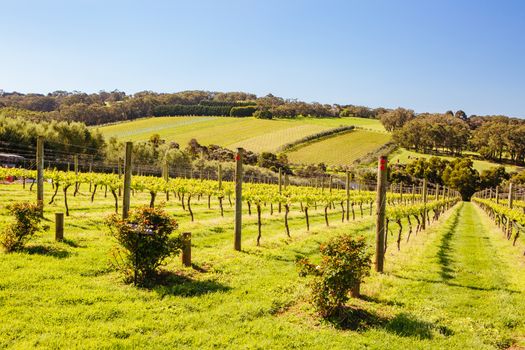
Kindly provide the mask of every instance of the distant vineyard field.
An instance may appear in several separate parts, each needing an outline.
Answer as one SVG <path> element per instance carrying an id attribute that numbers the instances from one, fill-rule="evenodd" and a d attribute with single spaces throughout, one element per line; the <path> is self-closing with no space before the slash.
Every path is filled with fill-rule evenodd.
<path id="1" fill-rule="evenodd" d="M 320 141 L 311 143 L 294 151 L 289 152 L 288 155 L 290 162 L 298 164 L 314 163 L 318 163 L 322 162 L 328 165 L 351 165 L 355 160 L 380 147 L 392 139 L 390 134 L 375 131 L 359 130 L 360 129 L 340 135 L 324 139 Z"/>
<path id="2" fill-rule="evenodd" d="M 159 117 L 157 118 L 148 118 L 100 127 L 97 129 L 107 138 L 114 136 L 120 140 L 145 141 L 153 134 L 157 133 L 168 142 L 175 141 L 184 146 L 190 139 L 195 138 L 202 144 L 215 144 L 229 148 L 242 147 L 255 152 L 270 151 L 274 152 L 283 145 L 309 135 L 340 126 L 353 125 L 368 129 L 385 131 L 379 120 L 356 118 L 339 118 L 323 119 L 309 118 L 266 120 L 261 120 L 253 118 L 205 117 Z"/>

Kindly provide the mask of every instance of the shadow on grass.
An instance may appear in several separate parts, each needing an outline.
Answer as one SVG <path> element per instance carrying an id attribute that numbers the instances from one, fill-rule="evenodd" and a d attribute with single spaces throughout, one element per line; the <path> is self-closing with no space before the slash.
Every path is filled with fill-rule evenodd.
<path id="1" fill-rule="evenodd" d="M 364 309 L 356 308 L 346 307 L 339 312 L 337 316 L 331 317 L 327 321 L 334 325 L 338 329 L 362 332 L 372 328 L 383 329 L 388 332 L 403 337 L 411 337 L 421 339 L 432 339 L 434 331 L 446 336 L 453 335 L 452 331 L 446 327 L 437 325 L 432 323 L 420 320 L 407 313 L 400 313 L 392 318 L 384 317 Z"/>
<path id="2" fill-rule="evenodd" d="M 148 288 L 158 293 L 159 295 L 164 296 L 170 295 L 175 296 L 189 297 L 198 296 L 210 293 L 229 291 L 231 288 L 215 281 L 211 280 L 195 280 L 187 276 L 168 271 L 162 271 L 157 277 L 155 283 Z"/>
<path id="3" fill-rule="evenodd" d="M 82 245 L 71 239 L 64 238 L 61 242 L 71 247 L 76 248 L 84 248 L 88 247 L 86 245 Z"/>
<path id="4" fill-rule="evenodd" d="M 523 292 L 506 288 L 494 287 L 488 287 L 490 288 L 468 285 L 464 285 L 448 281 L 438 280 L 434 280 L 422 278 L 414 278 L 395 274 L 391 274 L 391 276 L 402 279 L 418 282 L 422 282 L 436 284 L 441 284 L 453 287 L 465 288 L 466 289 L 478 291 L 485 291 L 489 292 L 496 291 L 502 291 L 507 292 L 513 294 L 517 293 L 519 294 Z"/>
<path id="5" fill-rule="evenodd" d="M 70 252 L 66 250 L 53 246 L 47 245 L 32 245 L 24 248 L 23 251 L 29 254 L 49 256 L 56 258 L 62 259 L 70 256 Z"/>
<path id="6" fill-rule="evenodd" d="M 459 211 L 456 211 L 452 222 L 446 232 L 441 239 L 437 256 L 441 269 L 440 274 L 441 278 L 446 282 L 454 277 L 452 273 L 454 272 L 451 266 L 453 264 L 451 242 L 458 225 L 459 217 Z"/>
<path id="7" fill-rule="evenodd" d="M 382 299 L 375 297 L 363 295 L 362 296 L 361 294 L 360 299 L 371 303 L 381 304 L 391 306 L 402 306 L 406 305 L 404 303 L 399 301 Z"/>

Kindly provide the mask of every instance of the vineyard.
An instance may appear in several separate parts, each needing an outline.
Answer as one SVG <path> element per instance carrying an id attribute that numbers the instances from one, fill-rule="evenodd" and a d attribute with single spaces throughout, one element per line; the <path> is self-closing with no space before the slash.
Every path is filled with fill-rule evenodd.
<path id="1" fill-rule="evenodd" d="M 260 245 L 263 207 L 270 215 L 283 212 L 283 223 L 286 234 L 290 238 L 288 218 L 291 211 L 298 211 L 304 215 L 305 229 L 310 230 L 309 216 L 312 211 L 322 211 L 326 226 L 330 225 L 329 212 L 335 215 L 338 210 L 341 222 L 356 219 L 356 212 L 362 218 L 365 214 L 371 216 L 374 211 L 375 191 L 350 191 L 322 187 L 290 186 L 282 185 L 248 183 L 243 186 L 242 201 L 246 204 L 248 215 L 257 214 L 259 233 L 256 244 Z M 225 206 L 232 207 L 234 198 L 234 182 L 179 178 L 173 179 L 150 176 L 133 176 L 130 188 L 133 193 L 149 193 L 149 207 L 154 207 L 158 196 L 165 196 L 165 202 L 173 201 L 177 203 L 183 211 L 187 211 L 191 222 L 196 221 L 196 214 L 192 209 L 192 204 L 205 200 L 208 211 L 212 209 L 212 199 L 218 215 L 224 217 Z M 417 232 L 425 227 L 425 220 L 437 220 L 442 213 L 458 201 L 457 193 L 453 197 L 444 189 L 440 192 L 436 190 L 432 200 L 423 202 L 422 188 L 413 187 L 403 196 L 403 191 L 389 193 L 387 197 L 388 206 L 387 221 L 397 224 L 399 228 L 397 243 L 399 249 L 403 230 L 402 221 L 406 220 L 408 228 L 408 239 L 413 231 Z M 122 191 L 122 177 L 116 174 L 83 173 L 52 170 L 43 172 L 43 179 L 51 184 L 52 194 L 48 204 L 53 204 L 57 199 L 57 193 L 61 193 L 66 216 L 70 216 L 70 206 L 67 200 L 81 192 L 87 193 L 91 204 L 100 196 L 107 197 L 109 192 L 113 199 L 115 212 L 119 213 L 119 203 Z M 0 168 L 0 178 L 15 178 L 22 179 L 23 187 L 26 187 L 26 180 L 30 179 L 32 184 L 27 186 L 31 191 L 37 177 L 37 171 L 11 168 Z M 417 222 L 414 230 L 412 220 Z"/>
<path id="2" fill-rule="evenodd" d="M 519 315 L 525 314 L 521 301 L 524 285 L 518 265 L 510 263 L 522 245 L 520 236 L 523 202 L 516 196 L 511 210 L 500 193 L 498 207 L 489 207 L 489 199 L 477 194 L 473 201 L 489 212 L 485 220 L 472 204 L 460 203 L 458 192 L 416 179 L 409 185 L 353 181 L 349 173 L 344 179 L 308 179 L 300 185 L 291 183 L 284 174 L 275 180 L 241 176 L 242 194 L 238 199 L 235 178 L 223 177 L 220 168 L 216 178 L 161 169 L 146 176 L 136 169 L 153 170 L 139 164 L 129 169 L 129 203 L 131 209 L 142 206 L 163 208 L 178 221 L 178 231 L 191 233 L 191 261 L 183 265 L 179 259 L 169 259 L 163 269 L 163 280 L 147 290 L 123 285 L 116 271 L 107 266 L 108 257 L 115 243 L 108 235 L 105 220 L 112 213 L 121 214 L 126 204 L 126 164 L 114 164 L 114 172 L 79 171 L 88 168 L 87 162 L 71 170 L 0 168 L 2 207 L 18 201 L 35 201 L 41 187 L 44 216 L 51 232 L 54 227 L 54 213 L 65 213 L 64 238 L 56 242 L 49 231 L 41 234 L 21 252 L 0 255 L 0 271 L 5 276 L 0 283 L 2 346 L 22 348 L 31 347 L 96 347 L 103 338 L 108 347 L 169 347 L 175 342 L 182 348 L 205 348 L 235 346 L 285 348 L 292 344 L 301 348 L 348 348 L 350 342 L 356 349 L 364 346 L 383 347 L 395 343 L 397 348 L 501 348 L 520 341 L 519 334 L 525 328 Z M 351 299 L 357 323 L 340 328 L 317 320 L 306 300 L 308 293 L 307 283 L 298 275 L 295 261 L 299 258 L 319 259 L 319 245 L 341 234 L 364 237 L 371 250 L 379 251 L 384 259 L 384 273 L 374 273 L 362 284 L 363 299 Z M 511 245 L 498 235 L 493 235 L 488 217 L 493 218 L 507 234 L 511 226 Z M 235 252 L 236 203 L 241 201 L 240 225 L 242 248 Z M 479 245 L 481 239 L 489 239 L 497 248 L 499 263 L 494 263 L 486 245 Z M 506 298 L 506 310 L 499 310 L 492 304 L 483 304 L 490 292 L 490 298 Z M 377 246 L 378 219 L 384 214 L 383 241 Z M 491 271 L 477 286 L 474 267 Z M 477 304 L 473 307 L 451 302 L 459 296 Z M 472 222 L 482 223 L 483 230 L 471 232 Z M 508 261 L 509 267 L 509 281 L 501 277 Z M 475 326 L 466 319 L 470 317 L 484 322 Z M 2 210 L 0 222 L 9 222 L 9 217 Z M 6 322 L 15 313 L 18 323 Z M 70 325 L 66 330 L 60 327 L 67 319 Z"/>
<path id="3" fill-rule="evenodd" d="M 485 190 L 474 195 L 473 202 L 477 204 L 482 208 L 501 230 L 504 236 L 507 240 L 511 241 L 513 246 L 517 244 L 519 237 L 525 233 L 525 190 L 522 189 L 516 193 L 511 183 L 506 193 L 501 193 L 498 188 Z M 516 199 L 514 197 L 523 198 L 523 200 Z M 525 250 L 523 254 L 525 257 Z"/>

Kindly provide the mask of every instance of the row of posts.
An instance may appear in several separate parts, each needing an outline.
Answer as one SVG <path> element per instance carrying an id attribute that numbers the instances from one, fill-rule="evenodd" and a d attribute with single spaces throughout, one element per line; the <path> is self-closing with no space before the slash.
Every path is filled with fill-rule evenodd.
<path id="1" fill-rule="evenodd" d="M 386 210 L 387 174 L 388 162 L 386 156 L 380 156 L 378 162 L 376 210 L 377 215 L 376 220 L 376 253 L 375 268 L 377 272 L 382 272 L 384 267 L 384 261 L 386 218 Z M 234 250 L 241 251 L 242 224 L 242 191 L 243 169 L 243 149 L 238 147 L 235 156 L 235 211 L 234 234 Z M 126 142 L 124 164 L 124 179 L 123 194 L 122 217 L 124 219 L 128 217 L 130 206 L 131 183 L 132 171 L 132 156 L 133 142 Z M 44 150 L 42 137 L 38 137 L 37 142 L 37 201 L 39 205 L 43 206 L 44 193 L 43 188 Z M 349 220 L 350 204 L 350 175 L 347 171 L 346 178 L 346 219 Z M 62 232 L 59 239 L 63 239 L 63 214 L 57 213 L 57 228 Z M 424 204 L 427 200 L 427 183 L 424 179 L 422 193 Z M 282 171 L 279 169 L 279 194 L 282 194 Z M 512 183 L 509 198 L 509 203 L 512 207 Z M 168 175 L 167 168 L 163 171 L 165 179 Z M 221 185 L 220 181 L 221 176 L 219 175 L 219 188 Z M 423 229 L 426 221 L 422 220 Z M 279 205 L 279 212 L 281 209 L 281 205 Z M 219 173 L 222 172 L 219 166 Z"/>
<path id="2" fill-rule="evenodd" d="M 501 194 L 500 196 L 499 188 L 497 185 L 494 191 L 491 187 L 490 189 L 486 189 L 478 193 L 477 196 L 480 198 L 491 199 L 495 199 L 497 204 L 499 204 Z M 512 182 L 510 183 L 509 184 L 509 190 L 507 195 L 508 201 L 508 207 L 512 210 L 514 206 L 515 192 L 514 184 Z"/>

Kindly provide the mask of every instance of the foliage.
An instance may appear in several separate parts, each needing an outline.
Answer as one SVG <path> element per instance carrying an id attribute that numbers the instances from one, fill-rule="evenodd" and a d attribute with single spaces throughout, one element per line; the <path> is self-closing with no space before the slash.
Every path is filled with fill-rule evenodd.
<path id="1" fill-rule="evenodd" d="M 498 186 L 506 180 L 509 180 L 511 174 L 508 174 L 503 166 L 498 166 L 500 167 L 495 167 L 488 169 L 482 171 L 480 177 L 480 189 L 490 188 L 494 188 Z"/>
<path id="2" fill-rule="evenodd" d="M 421 158 L 417 159 L 406 165 L 406 172 L 412 176 L 421 179 L 425 178 L 430 182 L 436 184 L 443 185 L 443 174 L 446 168 L 449 163 L 449 161 L 443 159 L 438 157 L 432 157 L 427 159 L 425 158 Z"/>
<path id="3" fill-rule="evenodd" d="M 33 122 L 24 118 L 23 115 L 19 116 L 18 111 L 12 110 L 8 112 L 4 111 L 0 111 L 0 139 L 4 144 L 11 149 L 27 148 L 27 146 L 34 147 L 38 136 L 43 136 L 46 142 L 45 146 L 47 151 L 53 154 L 56 152 L 79 153 L 88 153 L 97 158 L 102 157 L 105 144 L 103 136 L 97 131 L 88 129 L 84 124 L 76 122 L 54 121 L 41 121 L 38 123 Z"/>
<path id="4" fill-rule="evenodd" d="M 378 114 L 376 111 L 364 106 L 346 106 L 340 111 L 339 116 L 342 117 L 348 117 L 369 118 L 376 118 Z"/>
<path id="5" fill-rule="evenodd" d="M 14 216 L 14 221 L 6 226 L 0 235 L 0 243 L 6 251 L 10 252 L 22 249 L 27 241 L 31 239 L 41 228 L 40 223 L 42 219 L 42 209 L 39 205 L 28 202 L 18 202 L 10 205 L 7 208 L 10 214 Z"/>
<path id="6" fill-rule="evenodd" d="M 472 148 L 478 150 L 481 155 L 487 159 L 501 161 L 505 155 L 508 155 L 513 162 L 517 164 L 523 164 L 525 161 L 525 122 L 506 118 L 495 118 L 486 121 L 474 131 L 471 141 Z"/>
<path id="7" fill-rule="evenodd" d="M 312 293 L 312 301 L 316 309 L 322 317 L 330 317 L 338 314 L 348 299 L 349 292 L 359 284 L 363 278 L 370 274 L 371 258 L 371 253 L 364 237 L 354 238 L 348 235 L 341 235 L 320 246 L 322 257 L 320 265 L 311 264 L 308 259 L 302 259 L 297 262 L 300 268 L 300 275 L 304 276 L 309 275 L 315 276 L 311 283 Z"/>
<path id="8" fill-rule="evenodd" d="M 128 218 L 122 219 L 116 214 L 109 217 L 107 221 L 111 234 L 117 241 L 119 245 L 113 255 L 113 265 L 123 273 L 127 282 L 132 282 L 136 285 L 147 285 L 153 281 L 158 269 L 169 256 L 178 255 L 181 251 L 183 242 L 181 237 L 172 237 L 172 233 L 178 226 L 174 218 L 161 209 L 142 207 L 130 212 Z"/>
<path id="9" fill-rule="evenodd" d="M 380 115 L 379 117 L 386 130 L 393 131 L 402 127 L 410 120 L 414 119 L 415 115 L 413 110 L 406 109 L 402 108 L 397 108 L 397 109 L 389 111 Z"/>
<path id="10" fill-rule="evenodd" d="M 273 119 L 273 115 L 271 111 L 266 109 L 261 109 L 263 110 L 258 110 L 252 115 L 256 118 L 261 119 L 266 119 L 270 120 Z"/>
<path id="11" fill-rule="evenodd" d="M 466 149 L 470 135 L 468 124 L 460 119 L 454 117 L 447 114 L 443 115 L 437 114 L 425 114 L 417 117 L 405 123 L 403 127 L 394 130 L 393 136 L 395 141 L 401 146 L 406 148 L 413 149 L 427 153 L 431 151 L 447 150 L 453 154 L 459 154 Z"/>
<path id="12" fill-rule="evenodd" d="M 287 156 L 284 154 L 277 155 L 270 152 L 263 152 L 259 154 L 257 163 L 258 167 L 267 168 L 277 173 L 281 168 L 284 173 L 289 174 L 293 174 L 288 164 Z"/>
<path id="13" fill-rule="evenodd" d="M 252 116 L 255 112 L 256 108 L 252 106 L 248 106 L 244 107 L 232 107 L 230 111 L 230 116 L 233 117 L 248 117 Z"/>
<path id="14" fill-rule="evenodd" d="M 525 184 L 525 170 L 522 171 L 512 176 L 511 181 L 514 183 L 521 184 Z"/>
<path id="15" fill-rule="evenodd" d="M 187 115 L 210 116 L 228 116 L 232 107 L 228 106 L 220 106 L 198 105 L 186 105 L 177 104 L 173 105 L 162 105 L 155 107 L 153 111 L 153 115 L 158 117 L 161 116 L 183 116 Z"/>
<path id="16" fill-rule="evenodd" d="M 476 192 L 479 184 L 479 173 L 473 167 L 473 163 L 471 159 L 465 158 L 463 159 L 457 159 L 449 163 L 443 173 L 443 180 L 444 184 L 458 190 L 461 195 L 463 200 L 468 201 L 472 195 Z"/>

